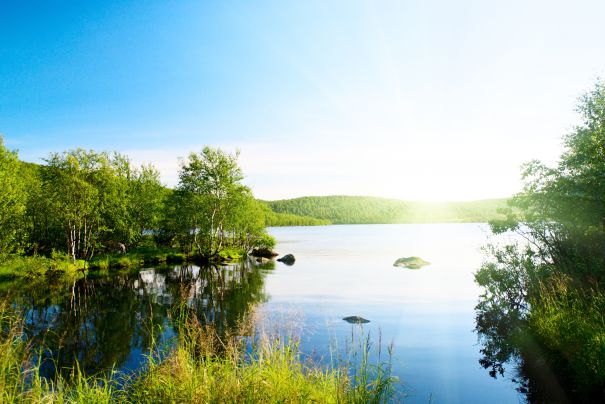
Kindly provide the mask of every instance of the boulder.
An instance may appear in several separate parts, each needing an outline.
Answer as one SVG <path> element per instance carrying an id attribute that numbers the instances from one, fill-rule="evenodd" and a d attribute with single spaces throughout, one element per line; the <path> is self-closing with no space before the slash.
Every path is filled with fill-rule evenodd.
<path id="1" fill-rule="evenodd" d="M 274 257 L 280 254 L 270 249 L 266 248 L 260 248 L 258 249 L 253 249 L 251 253 L 250 254 L 255 257 L 273 258 Z"/>
<path id="2" fill-rule="evenodd" d="M 361 324 L 368 323 L 371 321 L 359 316 L 347 316 L 349 317 L 344 317 L 343 320 L 351 324 Z"/>
<path id="3" fill-rule="evenodd" d="M 292 266 L 295 262 L 295 257 L 291 254 L 287 254 L 282 257 L 276 260 L 283 263 L 289 266 Z"/>
<path id="4" fill-rule="evenodd" d="M 410 269 L 419 269 L 424 266 L 430 265 L 430 263 L 418 257 L 413 256 L 411 257 L 406 257 L 397 259 L 392 266 L 399 267 L 404 267 Z"/>

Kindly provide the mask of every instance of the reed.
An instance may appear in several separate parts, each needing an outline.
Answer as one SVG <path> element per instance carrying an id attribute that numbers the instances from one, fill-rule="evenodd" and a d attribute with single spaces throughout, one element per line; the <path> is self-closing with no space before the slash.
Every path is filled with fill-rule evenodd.
<path id="1" fill-rule="evenodd" d="M 33 363 L 27 341 L 23 337 L 23 319 L 8 304 L 0 304 L 0 401 L 8 403 L 17 402 L 45 402 L 102 403 L 125 402 L 138 403 L 161 402 L 303 402 L 349 403 L 386 402 L 391 396 L 393 379 L 388 364 L 371 365 L 369 359 L 370 340 L 368 336 L 359 355 L 363 358 L 353 374 L 345 367 L 337 366 L 326 368 L 302 359 L 297 339 L 256 333 L 251 319 L 247 319 L 235 332 L 219 335 L 215 327 L 200 323 L 194 313 L 184 309 L 177 309 L 173 322 L 179 331 L 178 342 L 164 355 L 150 354 L 146 368 L 136 375 L 125 375 L 112 372 L 94 376 L 84 375 L 76 362 L 68 376 L 58 376 L 54 381 L 43 378 L 39 375 L 40 363 Z"/>

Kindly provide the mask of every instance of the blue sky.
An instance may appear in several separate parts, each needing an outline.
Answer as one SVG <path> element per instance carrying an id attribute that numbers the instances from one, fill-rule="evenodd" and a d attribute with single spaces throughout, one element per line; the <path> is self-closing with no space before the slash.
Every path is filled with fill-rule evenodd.
<path id="1" fill-rule="evenodd" d="M 579 122 L 574 110 L 578 97 L 605 73 L 605 2 L 599 1 L 274 1 L 76 1 L 0 1 L 0 131 L 8 148 L 17 149 L 24 160 L 38 161 L 50 152 L 80 147 L 123 152 L 137 162 L 154 162 L 167 185 L 175 185 L 179 158 L 207 144 L 241 152 L 240 162 L 256 195 L 267 199 L 326 194 L 363 194 L 407 199 L 458 200 L 507 196 L 520 189 L 519 164 L 534 158 L 553 162 L 561 149 L 561 137 Z"/>

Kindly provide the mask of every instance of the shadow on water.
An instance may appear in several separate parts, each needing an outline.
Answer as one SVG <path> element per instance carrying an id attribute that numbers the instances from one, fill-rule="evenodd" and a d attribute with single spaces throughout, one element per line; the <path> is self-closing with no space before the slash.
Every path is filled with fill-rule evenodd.
<path id="1" fill-rule="evenodd" d="M 201 323 L 215 325 L 220 333 L 235 329 L 251 306 L 267 300 L 263 290 L 266 269 L 249 262 L 223 266 L 171 266 L 143 269 L 139 271 L 89 276 L 70 283 L 47 284 L 43 286 L 22 285 L 3 295 L 23 310 L 26 320 L 26 337 L 31 338 L 30 351 L 38 354 L 41 365 L 41 375 L 52 378 L 57 371 L 69 372 L 77 359 L 80 368 L 86 375 L 113 369 L 131 371 L 137 369 L 146 362 L 146 355 L 155 344 L 166 345 L 174 342 L 175 330 L 172 326 L 170 313 L 173 309 L 186 305 L 196 313 Z"/>
<path id="2" fill-rule="evenodd" d="M 481 345 L 480 352 L 482 356 L 479 361 L 480 365 L 494 378 L 503 377 L 509 377 L 516 386 L 516 390 L 525 396 L 528 403 L 565 403 L 585 401 L 583 397 L 576 396 L 568 383 L 569 377 L 562 372 L 563 366 L 558 366 L 556 357 L 547 352 L 529 331 L 527 325 L 527 311 L 501 301 L 497 302 L 482 297 L 475 309 L 476 315 L 476 331 Z"/>

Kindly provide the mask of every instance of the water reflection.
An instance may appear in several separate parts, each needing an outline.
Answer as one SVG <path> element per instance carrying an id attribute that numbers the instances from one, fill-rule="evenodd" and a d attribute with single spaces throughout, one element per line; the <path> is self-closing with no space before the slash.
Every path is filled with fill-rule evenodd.
<path id="1" fill-rule="evenodd" d="M 552 360 L 528 330 L 526 312 L 519 310 L 504 300 L 494 301 L 483 296 L 476 307 L 476 329 L 481 345 L 480 351 L 482 355 L 479 362 L 493 378 L 504 377 L 509 373 L 517 391 L 525 395 L 527 401 L 531 403 L 553 402 L 564 403 L 575 401 L 570 395 L 570 386 L 565 385 L 565 375 L 561 375 L 561 369 L 557 369 Z"/>
<path id="2" fill-rule="evenodd" d="M 135 370 L 145 361 L 145 356 L 154 343 L 168 343 L 175 334 L 170 319 L 170 311 L 185 304 L 195 311 L 201 323 L 214 323 L 220 332 L 224 332 L 238 324 L 252 305 L 267 300 L 263 291 L 264 277 L 267 269 L 248 262 L 235 265 L 200 267 L 190 265 L 156 268 L 127 273 L 118 273 L 107 276 L 89 276 L 67 285 L 59 284 L 53 288 L 27 287 L 19 288 L 9 296 L 16 305 L 23 308 L 26 319 L 26 332 L 33 342 L 31 348 L 42 360 L 42 375 L 52 377 L 58 371 L 68 371 L 77 359 L 81 369 L 88 374 L 111 369 Z"/>

